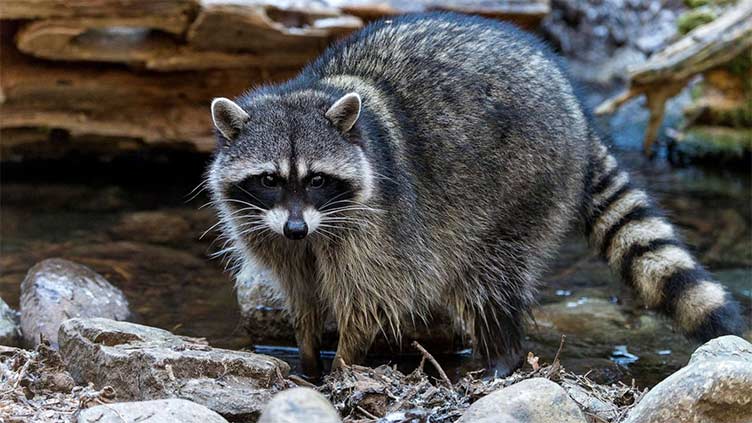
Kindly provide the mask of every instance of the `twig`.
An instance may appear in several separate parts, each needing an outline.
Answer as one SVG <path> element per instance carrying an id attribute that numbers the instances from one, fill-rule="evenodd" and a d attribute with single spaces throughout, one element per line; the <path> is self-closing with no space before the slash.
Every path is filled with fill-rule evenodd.
<path id="1" fill-rule="evenodd" d="M 554 358 L 553 362 L 555 362 L 559 360 L 559 357 L 563 347 L 566 337 L 565 333 L 561 335 L 560 344 Z"/>
<path id="2" fill-rule="evenodd" d="M 416 341 L 412 341 L 412 346 L 420 351 L 424 358 L 428 360 L 436 369 L 443 380 L 451 390 L 454 387 L 447 375 L 439 364 L 431 354 L 422 346 Z"/>
<path id="3" fill-rule="evenodd" d="M 12 387 L 14 391 L 17 387 L 18 387 L 19 383 L 23 378 L 29 367 L 33 358 L 29 357 L 21 369 Z"/>
<path id="4" fill-rule="evenodd" d="M 314 388 L 317 386 L 316 385 L 308 381 L 303 378 L 296 375 L 290 375 L 289 374 L 288 379 L 297 385 L 307 387 Z"/>
<path id="5" fill-rule="evenodd" d="M 379 418 L 358 405 L 356 408 L 358 409 L 358 411 L 365 415 L 367 417 L 374 420 L 379 420 Z"/>
<path id="6" fill-rule="evenodd" d="M 567 335 L 562 334 L 561 336 L 560 343 L 559 347 L 556 353 L 552 363 L 546 375 L 549 380 L 553 373 L 558 370 L 561 366 L 559 361 L 559 357 L 563 347 Z"/>

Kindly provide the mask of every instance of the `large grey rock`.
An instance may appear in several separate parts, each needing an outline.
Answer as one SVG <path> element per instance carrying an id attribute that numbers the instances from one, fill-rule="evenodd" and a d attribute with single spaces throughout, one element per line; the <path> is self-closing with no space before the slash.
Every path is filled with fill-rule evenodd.
<path id="1" fill-rule="evenodd" d="M 732 335 L 728 335 L 712 339 L 695 350 L 691 356 L 688 364 L 690 365 L 704 361 L 719 359 L 742 360 L 752 363 L 752 344 L 745 340 L 737 336 Z"/>
<path id="2" fill-rule="evenodd" d="M 507 421 L 517 421 L 521 423 L 582 423 L 586 421 L 580 409 L 576 404 L 559 385 L 544 378 L 531 378 L 494 392 L 482 398 L 470 406 L 457 422 L 464 423 Z M 496 420 L 497 416 L 504 416 L 504 420 Z"/>
<path id="3" fill-rule="evenodd" d="M 103 405 L 99 405 L 82 411 L 78 417 L 78 423 L 122 423 L 139 422 L 144 421 L 150 423 L 228 423 L 223 417 L 208 408 L 190 401 L 181 399 L 166 399 L 160 400 L 133 402 L 126 402 Z"/>
<path id="4" fill-rule="evenodd" d="M 294 388 L 277 393 L 273 399 L 269 402 L 260 418 L 258 423 L 306 423 L 310 422 L 321 423 L 338 423 L 342 421 L 332 405 L 323 395 L 312 389 L 308 388 Z"/>
<path id="5" fill-rule="evenodd" d="M 0 298 L 0 345 L 17 347 L 20 340 L 20 334 L 19 317 L 17 312 L 11 308 Z"/>
<path id="6" fill-rule="evenodd" d="M 284 376 L 289 372 L 289 366 L 279 359 L 249 352 L 214 349 L 199 340 L 177 336 L 165 330 L 129 323 L 99 318 L 67 320 L 60 327 L 60 350 L 71 374 L 78 383 L 92 383 L 98 388 L 109 385 L 116 389 L 118 401 L 148 400 L 174 397 L 188 399 L 203 405 L 234 421 L 255 421 L 264 405 L 270 400 L 273 394 L 285 386 Z"/>
<path id="7" fill-rule="evenodd" d="M 64 259 L 48 259 L 38 263 L 30 269 L 21 285 L 21 315 L 20 320 L 24 341 L 30 346 L 37 346 L 41 334 L 55 347 L 58 343 L 58 328 L 63 321 L 77 317 L 103 317 L 118 320 L 126 320 L 130 314 L 127 300 L 121 291 L 112 285 L 103 277 L 87 267 Z"/>
<path id="8" fill-rule="evenodd" d="M 712 422 L 717 423 L 745 423 L 752 422 L 752 361 L 750 357 L 751 345 L 739 337 L 725 336 L 710 341 L 696 350 L 687 366 L 681 369 L 658 384 L 630 411 L 625 423 L 653 423 L 675 421 L 686 423 Z"/>

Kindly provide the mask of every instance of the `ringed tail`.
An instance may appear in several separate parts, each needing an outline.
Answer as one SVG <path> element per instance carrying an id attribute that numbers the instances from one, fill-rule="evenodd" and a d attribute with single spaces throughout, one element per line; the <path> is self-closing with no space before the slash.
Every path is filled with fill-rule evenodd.
<path id="1" fill-rule="evenodd" d="M 615 158 L 599 140 L 590 161 L 590 168 L 583 211 L 586 233 L 591 244 L 608 263 L 613 272 L 618 274 L 624 282 L 636 290 L 642 301 L 648 308 L 655 309 L 672 318 L 676 327 L 688 337 L 701 342 L 723 335 L 741 333 L 742 321 L 738 305 L 724 287 L 714 280 L 689 252 L 670 223 L 645 191 L 633 185 L 627 172 L 620 168 Z"/>

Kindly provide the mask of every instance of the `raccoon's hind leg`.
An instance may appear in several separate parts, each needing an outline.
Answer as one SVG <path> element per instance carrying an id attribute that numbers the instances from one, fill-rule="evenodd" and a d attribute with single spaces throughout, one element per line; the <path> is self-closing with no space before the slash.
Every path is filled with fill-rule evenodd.
<path id="1" fill-rule="evenodd" d="M 533 299 L 532 286 L 522 272 L 502 272 L 501 267 L 492 264 L 482 265 L 475 264 L 471 269 L 497 269 L 490 272 L 475 270 L 464 276 L 462 283 L 454 284 L 448 298 L 448 303 L 454 308 L 454 312 L 470 332 L 474 357 L 481 360 L 489 376 L 497 375 L 501 377 L 511 374 L 522 364 L 523 358 L 522 340 L 524 336 L 524 327 L 528 311 Z M 510 271 L 510 265 L 505 268 Z"/>
<path id="2" fill-rule="evenodd" d="M 507 305 L 491 300 L 472 313 L 472 335 L 474 354 L 483 359 L 489 376 L 504 377 L 514 372 L 522 364 L 523 358 L 522 341 L 524 334 L 524 317 L 519 311 L 509 309 Z"/>

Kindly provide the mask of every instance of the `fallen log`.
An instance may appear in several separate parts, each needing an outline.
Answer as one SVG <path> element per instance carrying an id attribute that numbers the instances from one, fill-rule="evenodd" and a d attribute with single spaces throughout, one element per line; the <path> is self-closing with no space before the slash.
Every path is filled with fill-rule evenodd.
<path id="1" fill-rule="evenodd" d="M 680 92 L 693 77 L 724 65 L 742 54 L 749 54 L 752 47 L 752 0 L 744 0 L 714 21 L 696 28 L 680 39 L 653 56 L 646 62 L 629 70 L 629 88 L 619 95 L 604 102 L 595 109 L 596 114 L 609 114 L 614 112 L 622 105 L 634 97 L 645 95 L 650 113 L 650 117 L 643 144 L 644 153 L 650 154 L 663 118 L 666 101 Z"/>

